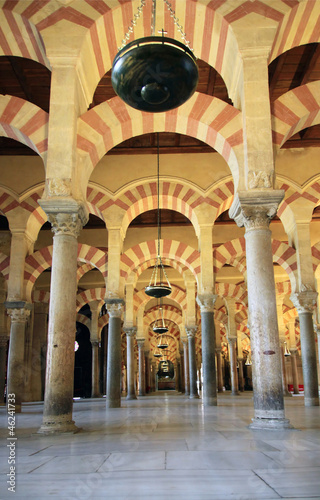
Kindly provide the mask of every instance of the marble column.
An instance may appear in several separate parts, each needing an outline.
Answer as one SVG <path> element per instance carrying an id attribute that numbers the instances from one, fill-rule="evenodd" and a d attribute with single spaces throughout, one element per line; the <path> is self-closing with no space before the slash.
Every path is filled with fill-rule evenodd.
<path id="1" fill-rule="evenodd" d="M 300 334 L 301 354 L 304 388 L 304 402 L 305 406 L 319 406 L 318 381 L 316 352 L 315 337 L 313 323 L 313 314 L 315 303 L 316 303 L 317 293 L 311 290 L 307 290 L 299 293 L 292 294 L 290 298 L 298 313 L 300 324 Z"/>
<path id="2" fill-rule="evenodd" d="M 139 396 L 144 396 L 146 395 L 145 388 L 145 362 L 144 345 L 145 339 L 137 339 L 138 346 L 139 352 Z"/>
<path id="3" fill-rule="evenodd" d="M 186 396 L 190 396 L 190 389 L 189 370 L 189 362 L 188 343 L 188 339 L 183 337 L 182 341 L 184 354 L 184 383 L 185 381 L 184 388 L 184 392 Z"/>
<path id="4" fill-rule="evenodd" d="M 99 382 L 99 376 L 100 372 L 99 363 L 99 340 L 93 340 L 91 341 L 92 351 L 92 387 L 91 396 L 92 398 L 96 398 L 100 397 Z"/>
<path id="5" fill-rule="evenodd" d="M 122 359 L 121 352 L 121 320 L 124 310 L 124 300 L 120 298 L 105 299 L 106 306 L 109 316 L 108 338 L 107 371 L 107 379 L 106 404 L 107 408 L 117 408 L 121 407 L 121 363 Z"/>
<path id="6" fill-rule="evenodd" d="M 244 378 L 243 363 L 243 359 L 242 357 L 238 357 L 239 373 L 238 381 L 239 383 L 239 390 L 240 392 L 244 392 Z"/>
<path id="7" fill-rule="evenodd" d="M 238 226 L 245 226 L 248 298 L 252 355 L 254 403 L 254 418 L 250 427 L 254 429 L 278 429 L 291 427 L 289 421 L 285 418 L 281 368 L 279 339 L 272 249 L 271 244 L 271 232 L 269 228 L 270 219 L 276 214 L 277 208 L 283 197 L 283 191 L 259 189 L 255 191 L 241 192 L 236 194 L 233 204 L 229 212 L 231 218 L 235 219 Z"/>
<path id="8" fill-rule="evenodd" d="M 230 360 L 231 390 L 231 394 L 234 395 L 239 395 L 238 385 L 237 364 L 237 353 L 236 349 L 237 345 L 237 338 L 235 337 L 229 337 L 228 339 L 230 356 Z"/>
<path id="9" fill-rule="evenodd" d="M 290 348 L 291 357 L 290 355 L 291 361 L 292 374 L 293 382 L 293 393 L 295 394 L 299 394 L 299 388 L 298 369 L 297 364 L 298 352 L 297 348 Z"/>
<path id="10" fill-rule="evenodd" d="M 283 395 L 286 397 L 291 397 L 291 394 L 288 389 L 288 385 L 286 367 L 286 361 L 284 353 L 285 348 L 284 344 L 285 340 L 281 338 L 280 341 L 280 347 L 281 365 L 282 375 Z"/>
<path id="11" fill-rule="evenodd" d="M 145 392 L 146 394 L 150 392 L 150 369 L 149 358 L 150 350 L 147 350 L 144 352 L 145 356 Z"/>
<path id="12" fill-rule="evenodd" d="M 23 400 L 26 374 L 24 357 L 25 353 L 25 331 L 27 319 L 30 315 L 31 305 L 25 302 L 19 301 L 15 302 L 6 302 L 5 304 L 9 315 L 11 319 L 10 334 L 8 358 L 7 375 L 7 405 L 13 397 L 15 401 L 15 413 L 21 413 L 21 404 Z M 9 395 L 14 395 L 11 399 Z"/>
<path id="13" fill-rule="evenodd" d="M 183 349 L 179 349 L 180 357 L 180 366 L 179 364 L 180 372 L 180 389 L 181 393 L 185 393 L 185 384 L 184 371 L 185 373 L 184 366 L 184 353 Z"/>
<path id="14" fill-rule="evenodd" d="M 174 367 L 175 381 L 175 389 L 178 393 L 180 391 L 180 387 L 179 370 L 179 365 L 176 361 L 176 363 L 174 363 Z"/>
<path id="15" fill-rule="evenodd" d="M 8 343 L 9 337 L 7 327 L 7 317 L 5 313 L 5 307 L 4 303 L 6 294 L 5 289 L 1 289 L 2 287 L 0 289 L 0 403 L 4 403 L 4 394 L 6 373 L 7 361 L 7 357 Z M 4 279 L 0 274 L 0 284 L 4 286 Z"/>
<path id="16" fill-rule="evenodd" d="M 126 399 L 130 400 L 137 399 L 135 389 L 135 370 L 134 347 L 134 341 L 137 329 L 134 327 L 130 328 L 125 329 L 127 344 L 127 395 Z"/>
<path id="17" fill-rule="evenodd" d="M 223 391 L 223 377 L 222 370 L 221 351 L 221 347 L 216 347 L 215 352 L 216 350 L 217 369 L 217 391 L 218 393 L 222 393 Z"/>
<path id="18" fill-rule="evenodd" d="M 196 337 L 197 327 L 186 327 L 186 331 L 188 340 L 189 366 L 189 371 L 190 391 L 189 398 L 191 399 L 200 398 L 197 390 L 197 375 L 196 356 L 195 335 Z"/>
<path id="19" fill-rule="evenodd" d="M 51 433 L 74 432 L 78 430 L 72 418 L 74 382 L 74 354 L 76 315 L 77 269 L 77 259 L 78 245 L 77 238 L 82 227 L 86 223 L 87 217 L 83 207 L 76 202 L 70 200 L 60 207 L 54 205 L 49 201 L 42 200 L 41 205 L 46 211 L 54 233 L 53 244 L 48 333 L 47 361 L 43 421 L 38 433 Z"/>
<path id="20" fill-rule="evenodd" d="M 202 366 L 203 388 L 203 404 L 206 406 L 217 406 L 217 384 L 216 377 L 215 354 L 215 347 L 216 343 L 215 336 L 214 311 L 214 306 L 217 296 L 210 294 L 197 295 L 197 303 L 199 304 L 201 312 L 201 326 L 202 348 Z"/>
<path id="21" fill-rule="evenodd" d="M 33 334 L 32 351 L 33 349 L 32 364 L 32 401 L 42 401 L 44 397 L 45 387 L 46 352 L 47 341 L 48 315 L 48 304 L 44 303 L 35 303 L 34 304 Z"/>

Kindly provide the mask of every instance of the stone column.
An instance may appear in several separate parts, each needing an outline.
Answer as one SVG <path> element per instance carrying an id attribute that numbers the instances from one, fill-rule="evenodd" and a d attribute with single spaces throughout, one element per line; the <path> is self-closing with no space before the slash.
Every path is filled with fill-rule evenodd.
<path id="1" fill-rule="evenodd" d="M 235 219 L 238 226 L 245 226 L 248 297 L 253 368 L 254 418 L 250 427 L 254 429 L 277 429 L 290 427 L 289 421 L 285 419 L 280 356 L 280 352 L 274 277 L 271 241 L 271 232 L 269 228 L 270 219 L 275 215 L 278 205 L 283 197 L 283 191 L 258 189 L 257 192 L 251 191 L 237 193 L 233 205 L 230 210 L 230 216 Z"/>
<path id="2" fill-rule="evenodd" d="M 291 396 L 291 394 L 288 390 L 288 386 L 286 369 L 286 365 L 284 353 L 284 345 L 285 341 L 282 337 L 280 340 L 280 350 L 281 362 L 282 378 L 283 390 L 283 394 L 286 398 Z"/>
<path id="3" fill-rule="evenodd" d="M 48 342 L 45 397 L 44 403 L 43 422 L 38 432 L 43 433 L 75 432 L 78 430 L 72 418 L 74 382 L 74 352 L 76 317 L 77 265 L 77 257 L 78 247 L 77 238 L 82 227 L 86 223 L 87 217 L 82 206 L 74 201 L 70 200 L 60 207 L 53 204 L 49 201 L 42 200 L 41 205 L 46 211 L 54 233 L 53 244 L 48 333 Z"/>
<path id="4" fill-rule="evenodd" d="M 33 335 L 32 350 L 33 348 L 32 365 L 32 399 L 35 401 L 42 401 L 44 397 L 45 387 L 46 354 L 47 348 L 47 332 L 48 324 L 47 326 L 48 314 L 48 304 L 44 303 L 36 303 L 34 305 Z"/>
<path id="5" fill-rule="evenodd" d="M 119 408 L 121 405 L 121 328 L 121 318 L 124 311 L 124 300 L 120 298 L 111 298 L 109 299 L 105 299 L 105 301 L 109 316 L 107 367 L 107 381 L 106 404 L 107 408 Z"/>
<path id="6" fill-rule="evenodd" d="M 228 339 L 230 356 L 230 360 L 231 390 L 231 394 L 234 395 L 239 395 L 238 385 L 237 364 L 237 354 L 236 350 L 237 338 L 235 337 L 229 337 Z"/>
<path id="7" fill-rule="evenodd" d="M 304 400 L 305 406 L 319 406 L 318 382 L 316 353 L 315 338 L 313 324 L 313 317 L 314 306 L 316 302 L 317 293 L 311 290 L 307 290 L 299 293 L 292 294 L 290 298 L 296 309 L 299 315 L 300 327 L 301 358 L 302 364 L 304 387 Z"/>
<path id="8" fill-rule="evenodd" d="M 184 353 L 184 376 L 185 386 L 184 384 L 185 389 L 184 391 L 186 396 L 190 396 L 190 389 L 189 370 L 189 359 L 188 346 L 188 342 L 187 338 L 182 338 L 184 339 L 181 339 L 183 345 Z"/>
<path id="9" fill-rule="evenodd" d="M 151 385 L 152 389 L 152 392 L 155 392 L 156 390 L 156 363 L 154 361 L 151 363 L 152 371 L 152 377 L 151 381 L 152 381 Z"/>
<path id="10" fill-rule="evenodd" d="M 135 370 L 134 347 L 134 341 L 137 329 L 133 327 L 131 328 L 126 328 L 125 330 L 127 342 L 127 395 L 126 399 L 130 400 L 137 399 L 135 391 Z"/>
<path id="11" fill-rule="evenodd" d="M 214 306 L 217 296 L 210 294 L 197 295 L 197 303 L 199 304 L 201 312 L 201 325 L 202 347 L 202 366 L 203 388 L 203 402 L 205 406 L 217 406 L 217 386 L 216 377 L 215 354 L 215 347 L 216 343 L 215 336 L 214 311 Z"/>
<path id="12" fill-rule="evenodd" d="M 137 339 L 138 346 L 139 352 L 139 396 L 144 396 L 146 395 L 145 390 L 145 362 L 144 345 L 145 339 Z"/>
<path id="13" fill-rule="evenodd" d="M 216 350 L 217 369 L 217 387 L 218 393 L 222 393 L 223 391 L 223 376 L 222 371 L 221 352 L 221 347 L 216 347 L 215 352 Z"/>
<path id="14" fill-rule="evenodd" d="M 244 380 L 243 363 L 243 358 L 239 357 L 238 356 L 239 371 L 239 375 L 238 380 L 239 378 L 239 390 L 240 392 L 244 392 Z"/>
<path id="15" fill-rule="evenodd" d="M 177 361 L 174 365 L 175 381 L 175 389 L 178 393 L 180 391 L 180 387 L 179 370 L 179 364 Z"/>
<path id="16" fill-rule="evenodd" d="M 290 348 L 291 358 L 292 375 L 293 379 L 293 393 L 295 394 L 299 394 L 299 389 L 298 370 L 297 365 L 298 351 L 295 347 L 295 349 Z"/>
<path id="17" fill-rule="evenodd" d="M 91 397 L 93 398 L 97 398 L 100 396 L 99 383 L 99 372 L 100 374 L 99 367 L 99 340 L 93 340 L 91 341 L 92 351 L 92 386 Z"/>
<path id="18" fill-rule="evenodd" d="M 145 356 L 145 392 L 146 394 L 150 392 L 150 373 L 149 358 L 150 350 L 147 350 L 144 352 Z"/>
<path id="19" fill-rule="evenodd" d="M 179 349 L 180 357 L 180 367 L 179 365 L 180 371 L 180 391 L 183 393 L 185 393 L 185 379 L 184 375 L 185 371 L 184 364 L 184 353 L 183 349 Z"/>
<path id="20" fill-rule="evenodd" d="M 196 356 L 195 339 L 197 328 L 195 327 L 186 327 L 186 331 L 188 340 L 189 364 L 189 371 L 190 389 L 190 393 L 189 398 L 192 399 L 199 398 L 197 387 L 197 377 Z"/>
<path id="21" fill-rule="evenodd" d="M 4 394 L 6 373 L 8 341 L 9 339 L 7 328 L 7 317 L 5 313 L 5 309 L 4 302 L 6 293 L 4 289 L 0 289 L 0 403 L 4 403 Z M 4 286 L 4 278 L 0 275 L 0 283 Z"/>
<path id="22" fill-rule="evenodd" d="M 15 404 L 15 413 L 21 413 L 21 404 L 23 400 L 26 373 L 25 368 L 24 351 L 25 331 L 27 320 L 30 314 L 31 305 L 21 301 L 17 302 L 5 302 L 11 321 L 9 346 L 7 375 L 7 405 L 9 396 L 14 394 Z"/>

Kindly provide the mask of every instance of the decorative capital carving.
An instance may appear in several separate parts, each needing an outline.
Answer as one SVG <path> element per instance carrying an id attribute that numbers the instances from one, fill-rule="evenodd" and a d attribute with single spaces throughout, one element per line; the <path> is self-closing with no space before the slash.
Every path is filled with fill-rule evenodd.
<path id="1" fill-rule="evenodd" d="M 186 326 L 185 328 L 187 335 L 188 338 L 194 338 L 196 336 L 197 330 L 197 326 Z"/>
<path id="2" fill-rule="evenodd" d="M 268 189 L 272 188 L 273 184 L 274 172 L 268 172 L 261 170 L 257 170 L 259 171 L 249 171 L 248 174 L 248 185 L 249 189 Z"/>
<path id="3" fill-rule="evenodd" d="M 125 330 L 124 331 L 128 337 L 133 337 L 135 336 L 137 332 L 137 328 L 135 327 L 127 327 L 123 329 Z"/>
<path id="4" fill-rule="evenodd" d="M 145 340 L 144 338 L 138 338 L 140 339 L 136 339 L 138 346 L 139 350 L 142 350 L 144 346 Z"/>
<path id="5" fill-rule="evenodd" d="M 214 306 L 215 302 L 218 297 L 218 295 L 210 294 L 201 294 L 196 296 L 196 301 L 200 308 L 201 312 L 214 312 Z"/>
<path id="6" fill-rule="evenodd" d="M 237 337 L 228 337 L 227 340 L 230 346 L 231 346 L 235 345 L 237 341 Z"/>
<path id="7" fill-rule="evenodd" d="M 229 214 L 231 218 L 233 218 L 239 227 L 245 227 L 247 231 L 259 229 L 265 229 L 269 227 L 270 220 L 274 217 L 277 211 L 278 207 L 284 196 L 284 190 L 258 190 L 256 191 L 241 191 L 236 194 L 231 209 L 230 207 Z"/>
<path id="8" fill-rule="evenodd" d="M 69 235 L 77 238 L 82 228 L 82 224 L 80 219 L 77 213 L 72 214 L 62 213 L 57 214 L 49 214 L 48 219 L 52 226 L 52 230 L 55 236 L 60 235 Z"/>
<path id="9" fill-rule="evenodd" d="M 47 190 L 48 196 L 53 197 L 57 197 L 55 196 L 62 197 L 67 197 L 71 195 L 71 179 L 69 178 L 48 178 L 47 181 Z"/>
<path id="10" fill-rule="evenodd" d="M 88 222 L 88 210 L 84 204 L 72 198 L 67 198 L 63 197 L 59 199 L 54 198 L 52 199 L 40 199 L 38 202 L 48 216 L 48 220 L 52 225 L 52 230 L 55 235 L 59 235 L 64 234 L 73 236 L 77 238 L 81 229 Z"/>
<path id="11" fill-rule="evenodd" d="M 122 315 L 124 311 L 124 303 L 123 299 L 109 299 L 105 301 L 109 317 L 114 318 L 121 318 Z"/>
<path id="12" fill-rule="evenodd" d="M 8 309 L 8 315 L 10 316 L 12 324 L 13 323 L 25 323 L 30 315 L 30 309 L 24 308 L 11 308 L 13 309 Z"/>
<path id="13" fill-rule="evenodd" d="M 91 343 L 92 347 L 99 347 L 99 340 L 94 339 L 96 340 L 91 340 Z"/>
<path id="14" fill-rule="evenodd" d="M 317 298 L 318 293 L 312 290 L 305 290 L 307 291 L 303 291 L 295 293 L 291 295 L 290 299 L 292 302 L 298 313 L 298 314 L 305 313 L 313 313 Z"/>

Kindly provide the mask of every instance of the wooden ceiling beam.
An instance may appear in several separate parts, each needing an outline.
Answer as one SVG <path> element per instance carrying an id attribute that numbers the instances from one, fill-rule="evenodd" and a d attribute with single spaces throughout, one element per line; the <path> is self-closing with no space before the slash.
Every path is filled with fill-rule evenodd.
<path id="1" fill-rule="evenodd" d="M 320 56 L 320 44 L 315 44 L 315 45 L 312 51 L 310 51 L 310 58 L 307 69 L 302 79 L 301 84 L 302 85 L 308 83 L 311 74 L 313 70 L 314 70 Z"/>

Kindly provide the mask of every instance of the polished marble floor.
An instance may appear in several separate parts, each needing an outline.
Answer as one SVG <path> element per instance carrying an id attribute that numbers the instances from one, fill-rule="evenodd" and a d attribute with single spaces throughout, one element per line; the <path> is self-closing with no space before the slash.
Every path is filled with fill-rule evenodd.
<path id="1" fill-rule="evenodd" d="M 295 429 L 279 431 L 254 431 L 247 429 L 253 415 L 252 393 L 244 393 L 236 397 L 226 393 L 218 397 L 218 407 L 204 408 L 201 400 L 191 400 L 174 392 L 161 392 L 131 401 L 123 400 L 121 409 L 105 409 L 105 399 L 82 400 L 74 402 L 74 420 L 81 429 L 80 433 L 55 436 L 46 436 L 35 434 L 42 422 L 42 403 L 27 403 L 23 405 L 23 413 L 16 418 L 16 443 L 14 451 L 16 460 L 15 493 L 8 491 L 9 457 L 7 415 L 4 407 L 0 407 L 1 427 L 0 470 L 0 499 L 41 499 L 54 498 L 83 500 L 88 499 L 131 500 L 205 500 L 312 499 L 320 499 L 320 407 L 304 408 L 302 396 L 286 398 L 286 415 Z"/>

